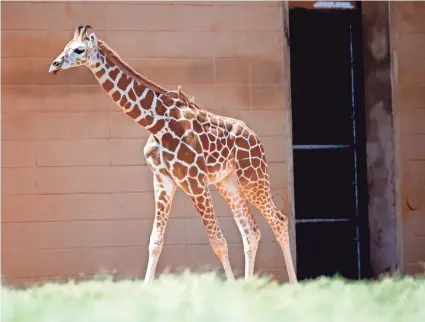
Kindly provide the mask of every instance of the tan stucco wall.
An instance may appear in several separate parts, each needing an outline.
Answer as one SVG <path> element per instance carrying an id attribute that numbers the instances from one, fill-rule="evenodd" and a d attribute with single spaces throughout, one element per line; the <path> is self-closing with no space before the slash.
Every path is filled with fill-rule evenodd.
<path id="1" fill-rule="evenodd" d="M 56 77 L 47 73 L 49 65 L 71 38 L 76 25 L 88 24 L 137 71 L 167 88 L 174 89 L 179 85 L 200 104 L 218 113 L 243 119 L 260 135 L 268 157 L 273 190 L 278 204 L 283 205 L 286 194 L 286 170 L 284 150 L 284 117 L 283 113 L 281 3 L 241 3 L 223 2 L 216 4 L 206 2 L 185 4 L 123 2 L 118 3 L 31 3 L 19 2 L 2 4 L 2 276 L 12 282 L 30 281 L 41 278 L 92 275 L 101 270 L 114 271 L 126 275 L 144 275 L 148 257 L 148 244 L 154 212 L 151 172 L 146 165 L 142 151 L 148 132 L 122 114 L 98 86 L 90 72 L 83 67 L 59 73 Z M 199 269 L 205 266 L 220 268 L 219 262 L 211 250 L 200 218 L 187 197 L 178 191 L 174 204 L 158 272 L 169 266 Z M 255 211 L 263 233 L 257 261 L 257 272 L 264 271 L 278 277 L 286 276 L 283 257 L 264 219 Z M 244 264 L 241 238 L 227 205 L 214 188 L 213 197 L 220 224 L 230 246 L 231 262 L 235 271 L 242 273 Z"/>

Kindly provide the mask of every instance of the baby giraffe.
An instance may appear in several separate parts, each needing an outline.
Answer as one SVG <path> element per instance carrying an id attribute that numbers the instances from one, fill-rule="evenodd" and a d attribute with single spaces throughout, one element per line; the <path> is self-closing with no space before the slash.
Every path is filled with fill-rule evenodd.
<path id="1" fill-rule="evenodd" d="M 177 187 L 183 190 L 190 198 L 200 215 L 207 232 L 211 247 L 220 260 L 228 279 L 234 279 L 229 259 L 227 242 L 219 226 L 213 207 L 209 186 L 215 185 L 230 207 L 242 237 L 245 257 L 245 279 L 253 276 L 255 259 L 261 234 L 254 218 L 249 210 L 247 202 L 253 204 L 267 220 L 283 252 L 290 282 L 297 283 L 291 255 L 288 234 L 288 219 L 277 208 L 272 199 L 266 158 L 263 147 L 258 137 L 243 121 L 214 114 L 201 107 L 180 90 L 176 91 L 169 91 L 140 75 L 127 64 L 103 41 L 93 33 L 87 33 L 90 25 L 81 25 L 76 28 L 73 38 L 50 66 L 49 72 L 55 74 L 62 70 L 83 65 L 89 69 L 108 96 L 118 105 L 121 110 L 137 123 L 151 133 L 144 150 L 144 155 L 153 174 L 153 179 L 155 202 L 155 217 L 149 245 L 149 259 L 144 281 L 151 281 L 154 277 L 157 263 L 163 247 L 164 237 L 174 195 Z"/>

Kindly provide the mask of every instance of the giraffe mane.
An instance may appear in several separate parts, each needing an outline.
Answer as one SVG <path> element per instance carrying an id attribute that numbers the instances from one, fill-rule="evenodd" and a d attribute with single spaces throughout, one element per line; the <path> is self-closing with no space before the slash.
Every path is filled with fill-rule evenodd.
<path id="1" fill-rule="evenodd" d="M 194 97 L 190 98 L 181 90 L 181 86 L 178 86 L 178 90 L 172 91 L 168 90 L 141 75 L 130 66 L 111 48 L 107 45 L 105 41 L 98 39 L 98 44 L 99 48 L 103 51 L 112 62 L 121 68 L 131 77 L 140 82 L 144 85 L 159 93 L 171 98 L 179 99 L 186 105 L 191 108 L 196 109 L 205 110 L 194 102 Z"/>

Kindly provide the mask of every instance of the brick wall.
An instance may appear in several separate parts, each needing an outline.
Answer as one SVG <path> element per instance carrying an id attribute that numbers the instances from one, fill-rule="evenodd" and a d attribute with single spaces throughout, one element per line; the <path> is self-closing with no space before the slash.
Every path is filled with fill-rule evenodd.
<path id="1" fill-rule="evenodd" d="M 425 53 L 425 5 L 420 2 L 408 2 L 404 3 L 390 2 L 391 14 L 391 41 L 393 65 L 393 101 L 398 143 L 398 157 L 401 169 L 402 199 L 401 205 L 402 225 L 402 249 L 404 266 L 406 273 L 414 273 L 423 272 L 423 268 L 419 265 L 420 260 L 425 261 L 425 65 L 424 61 Z"/>
<path id="2" fill-rule="evenodd" d="M 8 281 L 18 283 L 42 278 L 91 275 L 102 269 L 128 275 L 144 276 L 148 255 L 147 247 L 154 213 L 152 177 L 141 151 L 149 133 L 124 116 L 98 86 L 90 72 L 83 67 L 65 71 L 53 76 L 47 73 L 49 65 L 71 38 L 76 25 L 87 23 L 136 70 L 167 88 L 174 89 L 180 84 L 189 95 L 194 95 L 197 102 L 218 113 L 243 119 L 261 136 L 269 160 L 273 193 L 284 201 L 286 194 L 286 171 L 284 151 L 281 10 L 278 2 L 260 3 L 140 3 L 119 1 L 121 3 L 28 3 L 24 2 L 2 3 L 2 273 Z M 177 192 L 159 266 L 159 272 L 168 266 L 199 269 L 205 266 L 221 268 L 210 247 L 201 220 L 186 196 Z M 255 211 L 263 233 L 257 261 L 257 272 L 265 271 L 277 277 L 286 276 L 283 257 L 264 219 Z M 244 267 L 241 239 L 229 209 L 214 189 L 213 198 L 220 223 L 230 246 L 231 261 L 235 271 L 242 272 Z"/>

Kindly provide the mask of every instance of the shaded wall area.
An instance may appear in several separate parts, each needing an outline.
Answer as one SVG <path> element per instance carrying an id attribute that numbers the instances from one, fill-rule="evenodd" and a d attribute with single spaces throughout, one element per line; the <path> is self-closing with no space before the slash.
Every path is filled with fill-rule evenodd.
<path id="1" fill-rule="evenodd" d="M 362 13 L 364 56 L 365 117 L 366 121 L 367 151 L 368 201 L 370 259 L 370 264 L 373 276 L 378 277 L 381 273 L 394 271 L 398 265 L 399 259 L 397 249 L 397 226 L 395 200 L 396 192 L 393 111 L 391 96 L 391 64 L 389 30 L 389 13 L 388 2 L 362 2 Z"/>
<path id="2" fill-rule="evenodd" d="M 47 73 L 49 65 L 72 37 L 75 27 L 80 24 L 92 24 L 95 33 L 120 54 L 135 70 L 167 88 L 174 89 L 179 85 L 200 104 L 218 113 L 243 119 L 260 135 L 270 164 L 271 185 L 278 204 L 287 209 L 287 182 L 284 146 L 284 104 L 282 68 L 282 23 L 280 3 L 194 2 L 187 3 L 125 2 L 2 2 L 2 277 L 8 282 L 17 284 L 56 277 L 88 277 L 100 271 L 129 276 L 144 276 L 148 256 L 148 244 L 154 212 L 152 177 L 142 153 L 148 132 L 122 114 L 104 93 L 88 70 L 82 67 L 64 71 L 55 76 Z M 219 262 L 211 250 L 200 218 L 187 197 L 178 191 L 174 202 L 158 273 L 170 265 L 175 270 L 182 268 L 220 268 Z M 263 233 L 257 261 L 257 273 L 264 272 L 286 280 L 283 256 L 263 218 L 254 210 Z M 236 273 L 242 273 L 244 262 L 241 238 L 229 209 L 214 188 L 213 199 L 220 224 L 229 244 L 231 262 Z"/>

